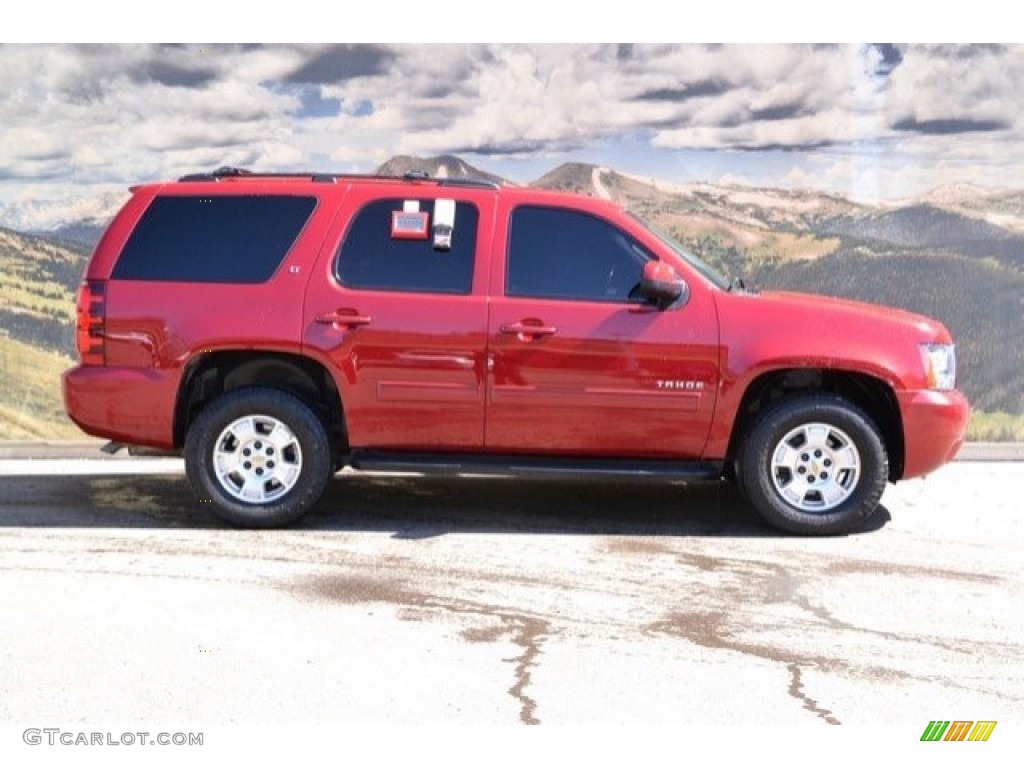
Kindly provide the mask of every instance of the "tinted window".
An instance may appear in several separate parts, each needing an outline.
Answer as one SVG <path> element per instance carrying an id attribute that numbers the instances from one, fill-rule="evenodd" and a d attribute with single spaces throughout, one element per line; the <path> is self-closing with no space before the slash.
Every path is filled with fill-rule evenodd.
<path id="1" fill-rule="evenodd" d="M 451 248 L 444 250 L 433 248 L 433 200 L 419 201 L 420 209 L 427 213 L 427 231 L 423 239 L 392 237 L 392 214 L 403 209 L 406 200 L 379 200 L 361 209 L 354 217 L 338 253 L 336 272 L 340 283 L 349 288 L 383 291 L 410 291 L 424 293 L 469 293 L 473 283 L 473 259 L 476 252 L 476 229 L 478 214 L 475 206 L 469 203 L 456 203 L 455 225 L 452 230 Z"/>
<path id="2" fill-rule="evenodd" d="M 211 197 L 167 196 L 154 199 L 129 238 L 112 274 L 115 279 L 227 283 L 259 283 L 268 280 L 283 260 L 316 205 L 316 198 L 285 196 L 217 196 Z"/>
<path id="3" fill-rule="evenodd" d="M 727 290 L 732 282 L 686 248 L 671 235 L 652 223 L 645 220 L 630 210 L 629 215 L 703 276 L 720 289 Z"/>
<path id="4" fill-rule="evenodd" d="M 471 290 L 479 211 L 471 203 L 457 202 L 449 250 L 434 248 L 433 233 L 433 200 L 419 201 L 420 210 L 428 214 L 427 233 L 421 238 L 395 237 L 392 232 L 392 213 L 402 210 L 407 200 L 376 200 L 362 208 L 355 217 L 339 250 L 336 266 L 336 274 L 340 282 L 347 287 L 360 289 L 439 293 L 468 294 Z"/>
<path id="5" fill-rule="evenodd" d="M 557 298 L 597 301 L 627 301 L 639 282 L 644 264 L 651 256 L 629 236 L 605 221 L 589 215 L 569 210 L 537 207 L 519 207 L 512 213 L 506 279 L 506 296 Z"/>

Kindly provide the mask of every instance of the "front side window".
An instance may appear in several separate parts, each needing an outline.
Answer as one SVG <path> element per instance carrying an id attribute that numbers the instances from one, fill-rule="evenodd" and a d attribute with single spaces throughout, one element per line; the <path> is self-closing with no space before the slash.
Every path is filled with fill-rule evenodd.
<path id="1" fill-rule="evenodd" d="M 210 197 L 169 195 L 155 198 L 144 213 L 128 240 L 112 273 L 114 279 L 149 281 L 166 281 L 256 284 L 268 281 L 284 259 L 316 206 L 317 198 L 279 195 L 221 195 Z"/>
<path id="2" fill-rule="evenodd" d="M 715 286 L 723 290 L 730 290 L 731 281 L 725 277 L 712 267 L 697 257 L 672 236 L 652 223 L 647 221 L 635 213 L 631 211 L 627 213 L 663 244 Z"/>
<path id="3" fill-rule="evenodd" d="M 467 294 L 471 292 L 478 223 L 478 210 L 472 203 L 456 202 L 452 219 L 452 201 L 389 199 L 370 202 L 354 216 L 336 257 L 335 274 L 341 285 L 353 289 L 454 294 Z"/>
<path id="4" fill-rule="evenodd" d="M 552 298 L 588 301 L 623 302 L 634 300 L 645 262 L 654 257 L 628 235 L 604 220 L 581 212 L 565 209 L 523 206 L 512 211 L 506 270 L 506 296 Z"/>

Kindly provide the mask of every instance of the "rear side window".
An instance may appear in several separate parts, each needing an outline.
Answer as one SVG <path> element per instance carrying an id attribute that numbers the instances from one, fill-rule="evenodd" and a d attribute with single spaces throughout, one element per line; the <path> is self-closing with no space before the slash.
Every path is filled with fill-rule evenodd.
<path id="1" fill-rule="evenodd" d="M 210 197 L 188 196 L 167 196 L 154 199 L 129 238 L 112 274 L 112 278 L 127 280 L 225 283 L 262 283 L 269 279 L 284 259 L 316 205 L 316 198 L 276 195 L 248 196 L 221 196 Z"/>
<path id="2" fill-rule="evenodd" d="M 432 200 L 387 199 L 370 202 L 355 215 L 338 253 L 335 269 L 337 278 L 342 285 L 355 289 L 454 294 L 467 294 L 471 292 L 478 223 L 478 210 L 472 203 L 456 202 L 454 221 L 444 248 L 435 247 L 436 203 Z M 424 228 L 422 235 L 413 236 L 396 228 L 394 213 L 415 209 L 415 215 L 422 215 Z"/>

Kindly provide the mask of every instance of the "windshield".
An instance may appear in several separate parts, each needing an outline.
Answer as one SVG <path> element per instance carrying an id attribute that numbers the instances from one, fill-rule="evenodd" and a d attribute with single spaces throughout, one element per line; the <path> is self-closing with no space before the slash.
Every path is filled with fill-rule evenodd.
<path id="1" fill-rule="evenodd" d="M 629 215 L 684 261 L 717 287 L 723 290 L 730 290 L 730 281 L 720 273 L 688 250 L 668 233 L 631 211 L 626 211 Z"/>

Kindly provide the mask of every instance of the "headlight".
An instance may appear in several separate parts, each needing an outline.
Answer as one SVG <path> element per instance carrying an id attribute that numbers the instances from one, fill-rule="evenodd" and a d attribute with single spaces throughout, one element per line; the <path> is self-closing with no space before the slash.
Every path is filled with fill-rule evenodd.
<path id="1" fill-rule="evenodd" d="M 950 390 L 954 388 L 956 375 L 955 348 L 953 344 L 921 344 L 920 349 L 929 388 L 939 390 Z"/>

